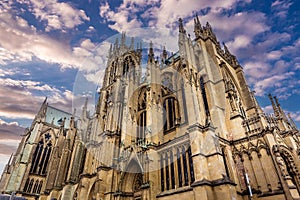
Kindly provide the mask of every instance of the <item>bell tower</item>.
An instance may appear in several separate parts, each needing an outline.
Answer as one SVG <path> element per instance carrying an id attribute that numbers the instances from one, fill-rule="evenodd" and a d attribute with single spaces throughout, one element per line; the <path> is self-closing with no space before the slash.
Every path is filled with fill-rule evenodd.
<path id="1" fill-rule="evenodd" d="M 126 45 L 126 37 L 125 33 L 122 33 L 121 38 L 121 42 L 119 42 L 119 38 L 116 38 L 115 43 L 111 44 L 108 55 L 107 67 L 106 67 L 103 84 L 101 89 L 98 103 L 97 108 L 97 115 L 99 119 L 101 126 L 101 131 L 104 131 L 116 134 L 120 134 L 122 117 L 124 102 L 128 102 L 127 101 L 128 94 L 133 92 L 134 88 L 136 88 L 140 81 L 141 73 L 141 44 L 134 50 L 134 38 L 131 39 L 130 45 Z"/>

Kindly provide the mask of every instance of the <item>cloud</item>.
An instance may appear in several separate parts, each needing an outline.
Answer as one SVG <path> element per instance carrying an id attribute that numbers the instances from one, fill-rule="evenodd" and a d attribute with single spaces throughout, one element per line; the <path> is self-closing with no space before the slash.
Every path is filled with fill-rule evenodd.
<path id="1" fill-rule="evenodd" d="M 271 7 L 276 16 L 282 19 L 285 19 L 288 13 L 288 10 L 293 4 L 294 3 L 289 0 L 288 1 L 284 0 L 277 0 L 275 1 L 271 4 Z"/>
<path id="2" fill-rule="evenodd" d="M 0 120 L 0 144 L 5 144 L 5 142 L 8 146 L 8 139 L 9 141 L 13 141 L 12 144 L 14 144 L 16 139 L 18 141 L 19 141 L 21 137 L 22 134 L 24 134 L 25 128 L 20 126 L 19 126 L 18 122 L 11 122 L 9 123 L 1 119 Z M 6 138 L 4 142 L 3 138 Z M 11 146 L 11 143 L 9 143 L 10 144 Z"/>
<path id="3" fill-rule="evenodd" d="M 259 96 L 263 96 L 266 94 L 267 88 L 279 88 L 283 86 L 286 81 L 293 77 L 295 73 L 293 72 L 287 72 L 280 75 L 275 75 L 256 81 L 258 82 L 254 84 L 254 88 L 255 94 Z"/>
<path id="4" fill-rule="evenodd" d="M 12 62 L 18 62 L 31 61 L 35 57 L 41 60 L 51 63 L 58 63 L 64 66 L 74 67 L 78 66 L 78 60 L 73 56 L 70 48 L 68 48 L 69 45 L 51 38 L 45 35 L 41 35 L 25 23 L 24 22 L 21 26 L 18 20 L 8 13 L 2 13 L 3 17 L 2 19 L 6 23 L 0 23 L 0 63 L 5 64 Z"/>
<path id="5" fill-rule="evenodd" d="M 19 126 L 17 122 L 10 122 L 10 123 L 3 121 L 5 120 L 0 119 L 0 167 L 0 173 L 1 173 L 11 154 L 15 153 L 17 149 L 19 143 L 21 139 L 21 134 L 24 134 L 25 128 Z"/>
<path id="6" fill-rule="evenodd" d="M 8 78 L 0 78 L 0 102 L 2 102 L 0 105 L 0 116 L 8 118 L 17 119 L 33 119 L 38 110 L 39 110 L 40 106 L 44 100 L 45 96 L 49 96 L 49 103 L 54 106 L 70 112 L 72 109 L 72 98 L 71 91 L 67 90 L 62 91 L 50 85 L 39 82 L 33 81 L 15 80 Z M 40 95 L 36 94 L 40 92 Z"/>
<path id="7" fill-rule="evenodd" d="M 86 21 L 90 20 L 83 10 L 79 10 L 73 7 L 70 3 L 64 2 L 59 2 L 56 0 L 31 0 L 27 1 L 17 0 L 22 4 L 26 4 L 26 5 L 35 17 L 38 20 L 42 22 L 46 22 L 46 31 L 57 30 L 65 31 L 67 29 L 72 29 Z"/>
<path id="8" fill-rule="evenodd" d="M 82 61 L 90 58 L 86 58 L 92 54 L 77 53 L 78 49 L 87 47 L 85 46 L 75 46 L 71 47 L 68 40 L 59 40 L 59 38 L 53 38 L 44 33 L 37 31 L 35 27 L 31 25 L 24 19 L 22 17 L 13 15 L 12 6 L 8 3 L 2 3 L 5 7 L 0 14 L 1 18 L 0 29 L 0 64 L 5 65 L 11 63 L 26 62 L 35 60 L 35 59 L 44 61 L 48 63 L 57 63 L 63 68 L 84 68 L 88 66 L 82 65 Z M 49 19 L 48 27 L 53 28 L 57 25 L 58 26 L 69 28 L 72 28 L 84 22 L 82 20 L 87 18 L 83 16 L 84 11 L 77 10 L 66 3 L 59 3 L 55 0 L 42 2 L 44 1 L 28 1 L 20 2 L 26 4 L 33 10 L 34 14 L 42 20 L 45 18 Z M 95 29 L 91 25 L 87 31 L 94 31 Z M 89 41 L 89 46 L 93 45 L 91 41 Z M 50 16 L 48 12 L 55 13 Z M 54 12 L 57 8 L 57 14 Z M 83 43 L 82 45 L 87 45 Z"/>
<path id="9" fill-rule="evenodd" d="M 266 113 L 270 114 L 274 112 L 272 105 L 267 105 L 269 106 L 262 107 L 262 110 Z"/>
<path id="10" fill-rule="evenodd" d="M 131 13 L 132 9 L 131 7 L 130 7 L 126 9 L 126 5 L 124 10 L 124 4 L 121 5 L 117 12 L 112 11 L 110 8 L 109 4 L 106 2 L 106 4 L 100 6 L 100 13 L 99 13 L 102 18 L 106 19 L 107 22 L 111 22 L 114 24 L 109 24 L 108 27 L 119 32 L 127 31 L 127 30 L 135 28 L 141 27 L 142 23 L 138 20 L 137 21 L 137 16 L 133 13 Z"/>
<path id="11" fill-rule="evenodd" d="M 296 122 L 300 122 L 300 111 L 295 111 L 297 112 L 289 112 L 292 119 Z"/>

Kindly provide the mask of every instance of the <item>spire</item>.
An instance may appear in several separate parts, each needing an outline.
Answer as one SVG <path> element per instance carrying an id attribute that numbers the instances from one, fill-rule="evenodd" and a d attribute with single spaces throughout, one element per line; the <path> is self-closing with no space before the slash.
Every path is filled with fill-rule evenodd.
<path id="1" fill-rule="evenodd" d="M 47 97 L 45 97 L 45 99 L 42 105 L 46 105 L 47 99 Z"/>
<path id="2" fill-rule="evenodd" d="M 88 97 L 86 97 L 84 105 L 82 109 L 82 118 L 87 118 L 88 116 L 88 115 L 87 112 L 88 114 L 87 107 L 88 101 Z"/>
<path id="3" fill-rule="evenodd" d="M 211 25 L 210 26 L 209 22 L 207 22 L 205 27 L 204 28 L 205 36 L 210 38 L 216 43 L 217 43 L 217 39 L 214 33 L 213 33 Z"/>
<path id="4" fill-rule="evenodd" d="M 40 108 L 40 109 L 35 117 L 34 121 L 32 123 L 33 126 L 34 122 L 35 121 L 39 119 L 43 119 L 45 116 L 47 108 L 48 103 L 47 102 L 47 97 L 45 97 L 45 98 Z"/>
<path id="5" fill-rule="evenodd" d="M 111 57 L 113 52 L 113 47 L 111 42 L 108 54 L 109 59 Z"/>
<path id="6" fill-rule="evenodd" d="M 73 115 L 70 120 L 70 128 L 75 128 L 75 121 Z"/>
<path id="7" fill-rule="evenodd" d="M 186 32 L 183 26 L 183 23 L 182 18 L 179 18 L 179 31 L 180 33 L 184 33 L 185 35 Z"/>
<path id="8" fill-rule="evenodd" d="M 210 30 L 212 30 L 211 26 L 209 22 L 206 23 L 206 28 Z"/>
<path id="9" fill-rule="evenodd" d="M 117 51 L 117 50 L 119 46 L 119 43 L 118 38 L 117 36 L 114 44 L 114 46 L 113 51 Z"/>
<path id="10" fill-rule="evenodd" d="M 133 50 L 134 48 L 134 37 L 132 37 L 131 40 L 130 49 Z"/>
<path id="11" fill-rule="evenodd" d="M 197 12 L 196 15 L 194 19 L 194 30 L 195 36 L 196 38 L 200 37 L 202 30 L 203 32 L 202 27 L 200 21 L 198 17 Z"/>
<path id="12" fill-rule="evenodd" d="M 148 56 L 148 63 L 154 63 L 155 59 L 154 57 L 153 44 L 151 40 L 150 43 L 150 44 Z"/>
<path id="13" fill-rule="evenodd" d="M 12 162 L 13 154 L 14 153 L 12 153 L 9 159 L 8 164 L 9 165 L 13 164 L 10 162 Z"/>
<path id="14" fill-rule="evenodd" d="M 276 96 L 274 96 L 275 102 L 280 115 L 284 120 L 288 121 L 288 120 L 283 110 L 282 109 Z"/>
<path id="15" fill-rule="evenodd" d="M 166 49 L 166 48 L 164 45 L 163 48 L 162 59 L 165 61 L 166 60 L 168 55 Z"/>
<path id="16" fill-rule="evenodd" d="M 124 32 L 122 32 L 121 39 L 121 47 L 124 47 L 126 43 L 126 33 Z"/>
<path id="17" fill-rule="evenodd" d="M 231 55 L 231 54 L 227 47 L 225 43 L 223 41 L 223 43 L 225 54 L 227 54 Z"/>
<path id="18" fill-rule="evenodd" d="M 274 102 L 273 98 L 271 94 L 268 95 L 268 96 L 271 102 L 274 112 L 275 116 L 278 117 L 280 116 L 278 115 L 280 115 L 277 107 L 275 103 Z"/>

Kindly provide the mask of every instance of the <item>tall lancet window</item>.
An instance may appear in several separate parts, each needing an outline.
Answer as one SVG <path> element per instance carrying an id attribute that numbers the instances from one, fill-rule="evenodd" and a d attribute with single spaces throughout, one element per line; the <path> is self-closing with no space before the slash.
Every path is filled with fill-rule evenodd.
<path id="1" fill-rule="evenodd" d="M 140 94 L 138 100 L 138 107 L 137 124 L 137 133 L 136 138 L 137 136 L 137 141 L 140 141 L 145 139 L 147 126 L 147 113 L 146 109 L 147 105 L 147 90 L 146 88 L 142 88 L 140 91 Z"/>
<path id="2" fill-rule="evenodd" d="M 37 146 L 33 155 L 32 162 L 31 166 L 30 173 L 41 175 L 46 175 L 47 171 L 46 171 L 51 153 L 52 147 L 51 135 L 48 133 L 46 134 L 45 134 L 43 139 L 41 139 Z"/>
<path id="3" fill-rule="evenodd" d="M 140 114 L 138 121 L 137 139 L 140 140 L 140 139 L 144 139 L 145 137 L 147 123 L 146 116 L 146 111 L 142 111 Z"/>
<path id="4" fill-rule="evenodd" d="M 173 97 L 169 97 L 164 100 L 163 107 L 163 113 L 164 127 L 164 131 L 166 131 L 175 127 L 175 120 L 176 116 L 175 112 L 175 99 Z"/>
<path id="5" fill-rule="evenodd" d="M 204 80 L 203 77 L 200 77 L 200 86 L 203 100 L 204 104 L 205 112 L 206 112 L 206 116 L 210 116 L 208 102 L 206 93 Z"/>

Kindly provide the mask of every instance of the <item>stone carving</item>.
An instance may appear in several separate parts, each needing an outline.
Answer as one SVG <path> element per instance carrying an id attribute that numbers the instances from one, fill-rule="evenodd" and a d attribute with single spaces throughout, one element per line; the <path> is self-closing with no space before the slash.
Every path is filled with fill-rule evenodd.
<path id="1" fill-rule="evenodd" d="M 275 154 L 275 158 L 279 168 L 281 171 L 283 177 L 289 176 L 288 175 L 288 173 L 286 165 L 284 161 L 279 152 L 276 152 Z"/>

